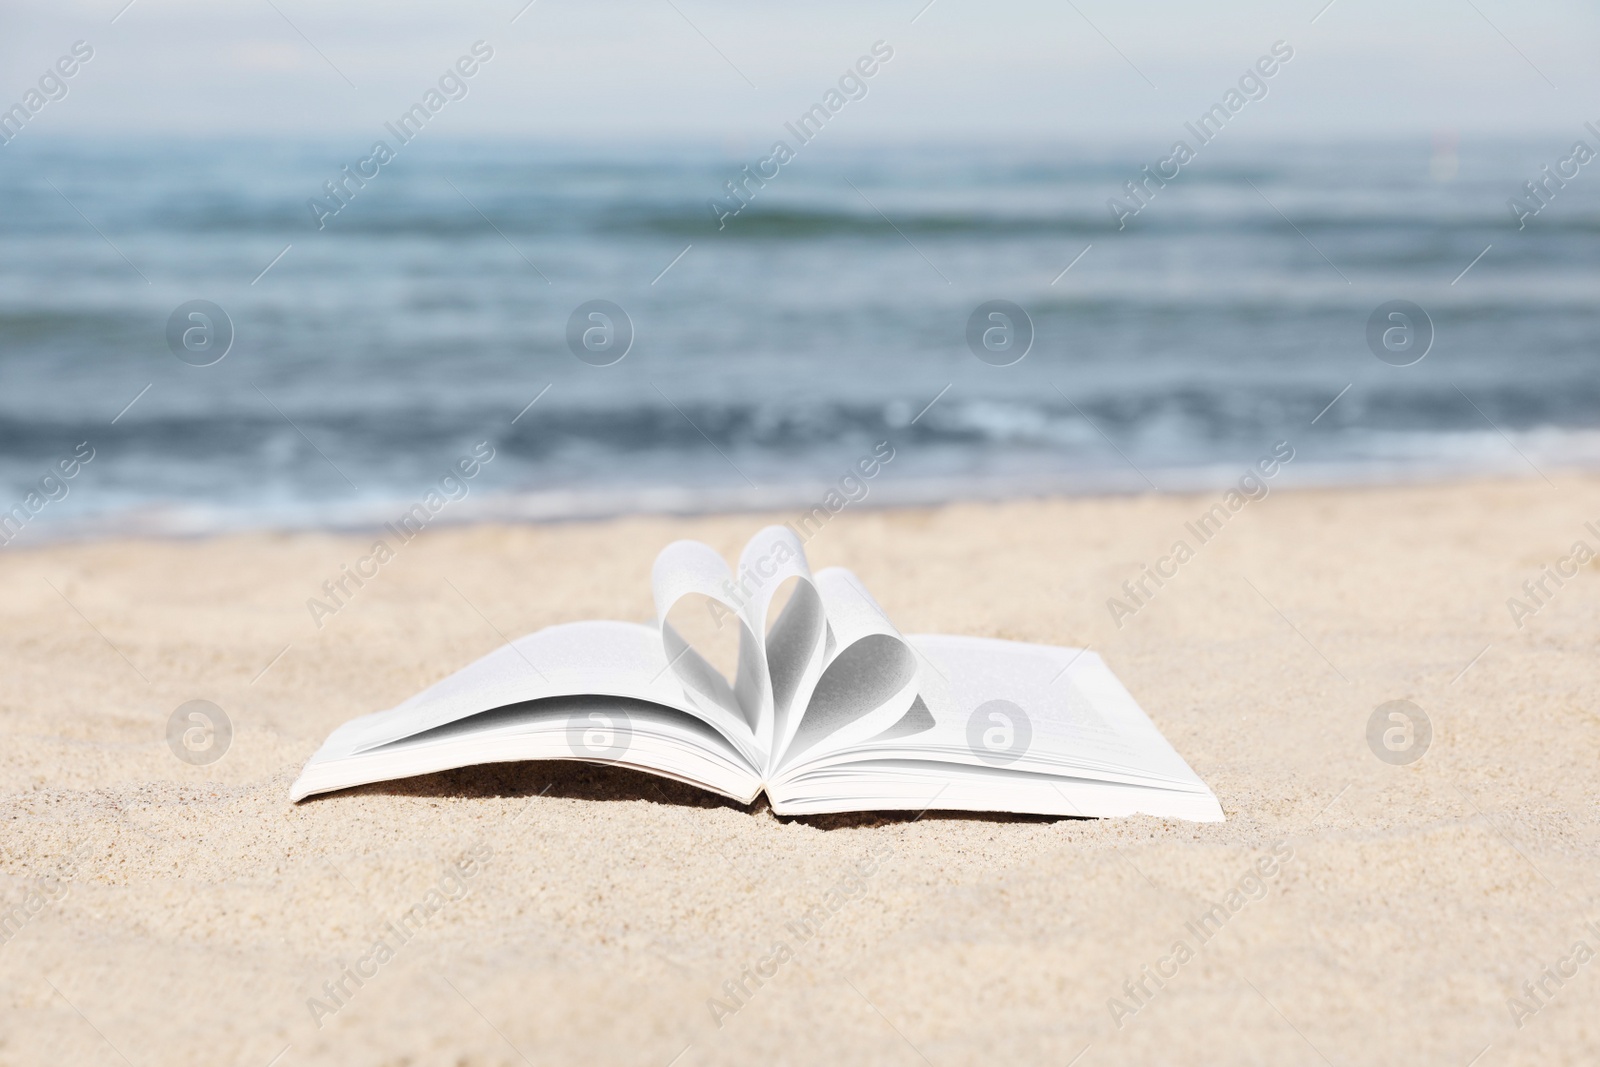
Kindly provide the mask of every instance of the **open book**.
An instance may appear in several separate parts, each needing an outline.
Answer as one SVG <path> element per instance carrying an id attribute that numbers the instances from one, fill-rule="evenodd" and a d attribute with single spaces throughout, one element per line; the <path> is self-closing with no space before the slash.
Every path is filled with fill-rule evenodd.
<path id="1" fill-rule="evenodd" d="M 838 567 L 810 572 L 800 543 L 790 528 L 774 526 L 760 531 L 743 550 L 737 577 L 713 549 L 695 541 L 667 545 L 653 565 L 655 624 L 596 620 L 553 626 L 509 643 L 390 710 L 358 718 L 334 731 L 292 786 L 292 799 L 367 783 L 498 761 L 569 759 L 615 764 L 686 782 L 748 805 L 764 790 L 776 815 L 882 810 L 968 810 L 1076 816 L 1152 815 L 1210 822 L 1224 818 L 1215 796 L 1175 751 L 1099 657 L 1090 651 L 979 638 L 901 634 L 852 572 Z M 667 621 L 679 603 L 703 605 L 717 621 L 739 627 L 738 666 L 730 682 Z"/>

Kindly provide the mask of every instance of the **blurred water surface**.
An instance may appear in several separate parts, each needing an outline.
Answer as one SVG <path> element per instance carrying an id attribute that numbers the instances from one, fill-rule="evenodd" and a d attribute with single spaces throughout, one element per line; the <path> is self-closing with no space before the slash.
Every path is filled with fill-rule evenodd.
<path id="1" fill-rule="evenodd" d="M 496 452 L 449 517 L 571 517 L 639 510 L 807 504 L 884 439 L 896 456 L 870 485 L 872 502 L 1221 484 L 1283 439 L 1297 452 L 1285 479 L 1372 481 L 1595 464 L 1600 458 L 1599 178 L 1580 174 L 1520 231 L 1505 202 L 1565 146 L 1504 142 L 1464 144 L 1457 167 L 1425 142 L 1209 147 L 1120 231 L 1105 201 L 1165 151 L 1056 145 L 808 146 L 721 228 L 707 202 L 757 154 L 715 148 L 473 143 L 418 137 L 318 230 L 306 200 L 369 150 L 366 142 L 13 142 L 0 154 L 0 508 L 10 507 L 82 441 L 95 456 L 29 524 L 25 540 L 90 533 L 361 525 L 394 517 L 484 439 Z M 1004 368 L 978 361 L 965 343 L 968 315 L 987 299 L 1013 300 L 1030 314 L 1035 338 L 1026 359 Z M 1393 298 L 1420 304 L 1436 329 L 1428 357 L 1410 367 L 1388 366 L 1367 349 L 1367 317 Z M 234 323 L 233 349 L 212 367 L 185 365 L 167 348 L 168 315 L 194 298 L 218 303 Z M 636 336 L 625 358 L 609 367 L 581 362 L 567 347 L 568 316 L 592 298 L 624 307 Z"/>

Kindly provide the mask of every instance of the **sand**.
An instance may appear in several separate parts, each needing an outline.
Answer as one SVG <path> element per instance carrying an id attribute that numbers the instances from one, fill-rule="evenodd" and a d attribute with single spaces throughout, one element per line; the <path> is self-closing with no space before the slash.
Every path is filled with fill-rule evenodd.
<path id="1" fill-rule="evenodd" d="M 436 529 L 409 544 L 319 630 L 305 601 L 366 551 L 370 537 L 254 534 L 199 541 L 98 543 L 0 551 L 1 900 L 23 918 L 0 949 L 0 1064 L 731 1064 L 1512 1064 L 1599 1061 L 1599 905 L 1600 571 L 1587 565 L 1516 626 L 1506 602 L 1581 538 L 1600 548 L 1600 479 L 1567 477 L 1422 488 L 1280 491 L 1243 509 L 1119 628 L 1105 602 L 1182 537 L 1217 494 L 968 504 L 928 510 L 843 512 L 809 543 L 813 564 L 854 567 L 901 627 L 1095 647 L 1223 802 L 1225 824 L 903 815 L 784 820 L 640 774 L 562 762 L 464 770 L 290 805 L 287 788 L 308 755 L 345 719 L 391 705 L 511 637 L 563 620 L 649 616 L 648 566 L 669 538 L 697 536 L 731 555 L 768 515 Z M 181 763 L 165 740 L 168 715 L 188 700 L 215 701 L 234 724 L 230 748 L 209 766 Z M 1413 700 L 1432 722 L 1431 747 L 1408 766 L 1380 761 L 1366 740 L 1369 716 L 1390 700 Z M 434 910 L 404 944 L 387 926 L 418 902 Z M 724 984 L 763 964 L 771 975 L 735 999 Z"/>

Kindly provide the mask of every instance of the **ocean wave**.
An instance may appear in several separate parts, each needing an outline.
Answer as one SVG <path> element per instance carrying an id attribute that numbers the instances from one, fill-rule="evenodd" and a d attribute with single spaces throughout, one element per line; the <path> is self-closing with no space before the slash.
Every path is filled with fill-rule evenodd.
<path id="1" fill-rule="evenodd" d="M 672 402 L 642 398 L 611 403 L 543 401 L 536 417 L 512 424 L 505 408 L 479 404 L 382 406 L 362 410 L 302 410 L 290 421 L 262 403 L 250 408 L 178 413 L 135 410 L 112 426 L 103 418 L 45 417 L 13 411 L 0 413 L 0 463 L 90 438 L 112 455 L 177 466 L 254 458 L 277 467 L 320 462 L 308 439 L 324 452 L 355 465 L 382 468 L 456 450 L 474 436 L 487 436 L 505 454 L 538 464 L 572 451 L 589 456 L 670 455 L 705 457 L 720 448 L 772 459 L 829 453 L 842 441 L 889 439 L 915 447 L 996 446 L 1101 452 L 1107 435 L 1160 463 L 1163 448 L 1187 446 L 1198 463 L 1310 419 L 1338 392 L 1341 400 L 1321 421 L 1323 429 L 1450 434 L 1494 427 L 1523 433 L 1554 426 L 1578 430 L 1600 426 L 1600 383 L 1589 377 L 1552 383 L 1445 381 L 1401 388 L 1369 381 L 1342 392 L 1334 383 L 1277 383 L 1246 389 L 1229 380 L 1142 389 L 1084 389 L 1069 399 L 1046 388 L 1042 395 L 995 394 L 966 387 L 919 413 L 900 395 L 847 401 L 793 397 L 780 401 L 738 401 L 677 396 Z"/>
<path id="2" fill-rule="evenodd" d="M 1600 405 L 1596 256 L 1600 187 L 1573 182 L 1520 232 L 1505 205 L 1549 153 L 1512 146 L 1463 147 L 1460 181 L 1438 184 L 1428 174 L 1429 145 L 1215 146 L 1119 231 L 1105 203 L 1152 157 L 1139 151 L 819 149 L 798 159 L 720 229 L 708 202 L 741 165 L 727 146 L 566 155 L 525 145 L 419 143 L 317 230 L 306 202 L 351 154 L 342 144 L 45 146 L 41 139 L 0 174 L 0 413 L 0 488 L 15 496 L 52 456 L 88 438 L 100 452 L 50 522 L 112 515 L 156 529 L 352 523 L 415 492 L 444 460 L 486 437 L 500 450 L 483 515 L 546 517 L 777 505 L 878 440 L 893 440 L 904 461 L 881 498 L 1134 488 L 1194 485 L 1286 437 L 1325 467 L 1385 479 L 1395 472 L 1478 468 L 1589 461 Z M 168 352 L 164 328 L 176 305 L 199 296 L 221 304 L 237 329 L 235 350 L 217 367 L 183 366 Z M 1372 358 L 1364 331 L 1374 307 L 1395 297 L 1419 301 L 1433 318 L 1435 346 L 1420 366 L 1393 368 Z M 1007 370 L 973 360 L 963 330 L 978 303 L 998 297 L 1026 307 L 1036 335 L 1028 360 Z M 574 360 L 564 330 L 576 307 L 599 296 L 626 306 L 638 340 L 625 363 L 601 369 Z M 553 391 L 513 424 L 512 416 L 547 383 Z"/>

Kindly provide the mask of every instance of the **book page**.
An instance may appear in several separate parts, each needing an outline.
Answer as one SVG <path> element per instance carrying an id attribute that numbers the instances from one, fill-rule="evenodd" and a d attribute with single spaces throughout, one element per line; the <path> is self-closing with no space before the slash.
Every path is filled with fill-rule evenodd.
<path id="1" fill-rule="evenodd" d="M 812 691 L 825 665 L 827 625 L 826 612 L 799 539 L 787 526 L 768 526 L 752 537 L 741 553 L 735 594 L 740 597 L 745 623 L 754 633 L 764 633 L 764 649 L 771 689 L 771 723 L 769 751 L 776 756 L 787 749 L 799 724 L 806 697 Z M 775 598 L 789 580 L 794 580 L 793 592 L 769 630 L 765 627 Z"/>
<path id="2" fill-rule="evenodd" d="M 1224 815 L 1215 797 L 1203 789 L 1178 789 L 1097 779 L 1079 775 L 1050 775 L 932 759 L 899 757 L 878 759 L 853 758 L 818 764 L 766 787 L 777 815 L 821 814 L 826 812 L 963 810 L 1082 817 L 1116 817 L 1141 814 L 1203 822 L 1223 821 Z"/>
<path id="3" fill-rule="evenodd" d="M 734 599 L 738 591 L 726 562 L 710 547 L 698 541 L 679 540 L 663 548 L 652 568 L 652 587 L 664 657 L 669 673 L 682 685 L 684 697 L 717 722 L 737 719 L 749 734 L 764 767 L 771 749 L 772 697 L 764 649 L 748 619 L 747 606 Z M 685 597 L 704 597 L 721 618 L 739 625 L 738 669 L 735 683 L 730 687 L 720 674 L 668 621 L 675 605 Z"/>
<path id="4" fill-rule="evenodd" d="M 814 577 L 826 617 L 826 662 L 810 692 L 797 695 L 796 704 L 804 707 L 792 737 L 779 759 L 780 768 L 799 758 L 810 758 L 875 737 L 904 719 L 916 696 L 918 671 L 915 654 L 853 572 L 841 568 L 827 568 Z"/>
<path id="5" fill-rule="evenodd" d="M 502 646 L 393 709 L 354 720 L 333 733 L 324 747 L 330 757 L 358 754 L 494 709 L 550 698 L 596 695 L 646 701 L 691 714 L 718 732 L 757 769 L 765 762 L 746 724 L 736 711 L 687 700 L 681 679 L 670 670 L 658 631 L 652 626 L 624 622 L 594 621 L 552 626 Z"/>
<path id="6" fill-rule="evenodd" d="M 915 634 L 905 640 L 921 652 L 917 688 L 928 709 L 933 725 L 909 736 L 898 730 L 861 742 L 834 759 L 881 758 L 892 755 L 1052 775 L 1090 775 L 1105 780 L 1204 790 L 1201 782 L 1094 652 L 988 639 Z"/>
<path id="7" fill-rule="evenodd" d="M 1097 655 L 1089 651 L 974 638 L 913 634 L 905 641 L 919 651 L 918 700 L 900 723 L 856 745 L 819 752 L 785 767 L 766 787 L 776 813 L 793 814 L 882 809 L 923 810 L 930 808 L 1021 812 L 1087 817 L 1145 814 L 1214 822 L 1225 817 L 1214 795 L 1170 745 Z"/>
<path id="8" fill-rule="evenodd" d="M 569 696 L 530 701 L 469 715 L 414 735 L 355 753 L 336 755 L 326 746 L 309 762 L 292 787 L 291 799 L 298 800 L 313 794 L 467 766 L 507 761 L 576 759 L 640 770 L 686 782 L 749 804 L 762 787 L 762 777 L 722 734 L 691 714 L 655 703 L 609 696 Z"/>

